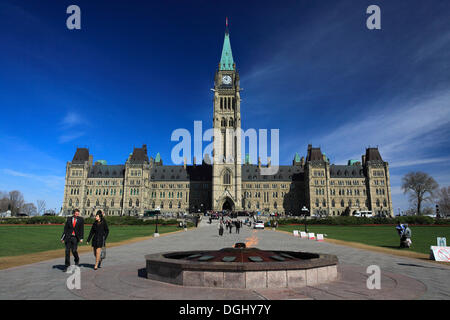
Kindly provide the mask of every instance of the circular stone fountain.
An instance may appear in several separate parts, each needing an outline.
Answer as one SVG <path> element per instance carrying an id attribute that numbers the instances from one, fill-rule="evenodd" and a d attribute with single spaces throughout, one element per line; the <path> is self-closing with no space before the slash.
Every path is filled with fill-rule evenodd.
<path id="1" fill-rule="evenodd" d="M 255 248 L 246 248 L 239 245 L 234 248 L 225 248 L 220 250 L 204 251 L 174 252 L 151 254 L 145 256 L 146 260 L 147 278 L 179 285 L 224 288 L 245 288 L 249 289 L 260 288 L 275 288 L 312 286 L 337 280 L 338 276 L 337 268 L 338 258 L 334 255 L 300 252 L 269 250 L 262 250 Z"/>

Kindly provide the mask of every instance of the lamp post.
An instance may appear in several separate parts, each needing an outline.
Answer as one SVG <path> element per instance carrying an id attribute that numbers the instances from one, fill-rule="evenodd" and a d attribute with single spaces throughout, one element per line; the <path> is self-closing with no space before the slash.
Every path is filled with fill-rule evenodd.
<path id="1" fill-rule="evenodd" d="M 304 213 L 305 225 L 305 230 L 306 234 L 308 232 L 307 227 L 307 222 L 306 217 L 309 211 L 304 205 L 303 208 L 300 210 Z"/>
<path id="2" fill-rule="evenodd" d="M 156 213 L 156 224 L 155 228 L 154 237 L 159 237 L 158 226 L 158 220 L 159 208 L 158 206 Z"/>

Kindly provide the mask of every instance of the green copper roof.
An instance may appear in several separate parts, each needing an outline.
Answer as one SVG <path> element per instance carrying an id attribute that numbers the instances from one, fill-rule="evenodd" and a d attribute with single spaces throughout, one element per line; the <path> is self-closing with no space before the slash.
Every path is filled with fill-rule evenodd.
<path id="1" fill-rule="evenodd" d="M 296 162 L 300 162 L 300 157 L 298 153 L 296 152 L 294 160 Z"/>
<path id="2" fill-rule="evenodd" d="M 155 158 L 155 161 L 156 163 L 161 162 L 161 157 L 159 152 L 158 152 Z"/>
<path id="3" fill-rule="evenodd" d="M 232 55 L 231 46 L 228 32 L 226 32 L 225 35 L 223 47 L 222 54 L 220 62 L 220 70 L 234 70 L 234 66 L 233 68 L 234 63 Z"/>
<path id="4" fill-rule="evenodd" d="M 105 160 L 98 160 L 97 162 L 101 163 L 103 165 L 107 165 L 107 161 Z"/>
<path id="5" fill-rule="evenodd" d="M 358 162 L 360 161 L 354 159 L 350 159 L 349 161 L 348 159 L 348 163 L 349 167 L 350 165 L 354 165 Z"/>
<path id="6" fill-rule="evenodd" d="M 245 156 L 245 164 L 250 164 L 250 156 L 251 155 L 247 154 Z"/>

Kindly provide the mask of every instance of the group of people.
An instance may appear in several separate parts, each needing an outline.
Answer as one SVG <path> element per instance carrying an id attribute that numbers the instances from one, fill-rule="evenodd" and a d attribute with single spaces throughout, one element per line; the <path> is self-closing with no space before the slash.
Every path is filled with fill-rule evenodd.
<path id="1" fill-rule="evenodd" d="M 412 234 L 411 230 L 408 226 L 408 224 L 401 224 L 399 221 L 398 224 L 396 227 L 396 229 L 400 237 L 400 248 L 408 248 L 410 247 L 412 243 L 411 238 L 411 234 Z"/>
<path id="2" fill-rule="evenodd" d="M 225 228 L 226 229 L 229 230 L 229 233 L 232 233 L 233 226 L 235 229 L 237 234 L 239 234 L 240 229 L 242 226 L 243 222 L 240 220 L 239 219 L 235 220 L 227 219 L 225 222 L 222 217 L 219 221 L 218 225 L 219 235 L 222 236 Z"/>
<path id="3" fill-rule="evenodd" d="M 65 270 L 70 266 L 70 253 L 71 251 L 74 258 L 75 265 L 79 265 L 79 256 L 77 251 L 78 247 L 78 243 L 83 243 L 84 235 L 84 219 L 80 216 L 80 212 L 78 209 L 74 209 L 72 213 L 72 217 L 68 217 L 64 226 L 64 230 L 60 241 L 65 244 Z M 95 258 L 94 270 L 96 270 L 100 267 L 101 261 L 101 250 L 105 245 L 109 232 L 107 223 L 104 217 L 104 213 L 102 210 L 98 210 L 95 216 L 95 221 L 92 225 L 87 241 L 87 245 L 92 240 L 93 253 Z"/>

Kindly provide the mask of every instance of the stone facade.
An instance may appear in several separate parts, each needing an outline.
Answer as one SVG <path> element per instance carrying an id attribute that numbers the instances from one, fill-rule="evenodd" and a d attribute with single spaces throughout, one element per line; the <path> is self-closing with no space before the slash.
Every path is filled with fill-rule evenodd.
<path id="1" fill-rule="evenodd" d="M 221 61 L 215 75 L 213 105 L 213 127 L 215 131 L 213 146 L 213 162 L 206 156 L 201 164 L 186 165 L 164 165 L 159 154 L 149 159 L 146 145 L 134 149 L 124 165 L 108 165 L 103 159 L 93 163 L 93 157 L 86 148 L 78 148 L 72 161 L 67 163 L 64 196 L 62 208 L 64 213 L 69 213 L 75 208 L 79 208 L 82 215 L 92 215 L 99 209 L 105 210 L 108 215 L 142 215 L 145 211 L 159 208 L 163 212 L 196 212 L 210 210 L 218 211 L 225 210 L 259 212 L 277 212 L 281 214 L 303 214 L 302 208 L 308 209 L 308 213 L 334 216 L 362 211 L 371 211 L 375 214 L 382 213 L 393 216 L 388 162 L 383 161 L 377 148 L 368 148 L 360 161 L 350 160 L 347 165 L 330 164 L 328 159 L 319 148 L 308 147 L 306 157 L 295 156 L 292 165 L 282 165 L 273 175 L 261 175 L 261 169 L 271 165 L 262 166 L 259 158 L 257 164 L 251 164 L 247 157 L 244 164 L 241 160 L 241 107 L 239 74 L 232 57 L 229 35 L 226 31 Z"/>

